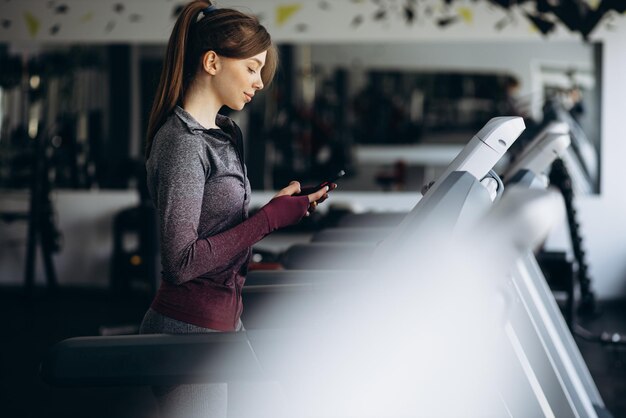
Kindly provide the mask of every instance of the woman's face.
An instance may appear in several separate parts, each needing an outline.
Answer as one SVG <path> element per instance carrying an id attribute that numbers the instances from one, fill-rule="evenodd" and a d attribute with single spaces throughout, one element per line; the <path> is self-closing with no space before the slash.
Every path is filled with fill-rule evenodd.
<path id="1" fill-rule="evenodd" d="M 234 110 L 242 110 L 245 104 L 250 102 L 257 91 L 263 88 L 263 83 L 261 77 L 261 69 L 265 64 L 267 50 L 252 57 L 244 59 L 237 59 L 220 57 L 221 66 L 215 77 L 214 84 L 220 101 L 225 105 Z"/>

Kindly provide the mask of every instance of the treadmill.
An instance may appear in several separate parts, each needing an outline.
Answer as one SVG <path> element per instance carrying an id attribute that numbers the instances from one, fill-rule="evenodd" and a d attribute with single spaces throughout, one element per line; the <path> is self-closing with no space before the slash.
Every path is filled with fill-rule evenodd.
<path id="1" fill-rule="evenodd" d="M 285 368 L 282 360 L 274 357 L 272 347 L 289 341 L 293 334 L 279 330 L 259 330 L 246 332 L 194 335 L 150 335 L 107 337 L 82 337 L 65 340 L 52 347 L 42 364 L 42 376 L 50 385 L 65 386 L 150 385 L 219 381 L 278 380 Z M 528 282 L 520 279 L 517 292 L 521 305 L 525 307 L 526 319 L 520 314 L 521 319 L 509 322 L 514 330 L 526 326 L 535 331 L 537 341 L 531 341 L 523 347 L 522 353 L 529 352 L 541 345 L 536 356 L 531 356 L 533 360 L 554 360 L 549 356 L 573 357 L 577 352 L 570 335 L 568 340 L 559 333 L 568 333 L 567 328 L 547 326 L 547 319 L 558 324 L 560 313 L 552 308 L 541 311 L 547 302 L 541 298 L 527 294 Z M 570 375 L 578 375 L 587 370 L 582 361 L 570 361 L 566 358 L 562 363 L 566 372 L 557 375 L 566 377 L 572 382 L 560 384 L 554 393 L 543 391 L 543 398 L 538 391 L 527 392 L 540 406 L 545 404 L 544 399 L 559 401 L 565 398 L 572 401 L 560 403 L 555 416 L 594 416 L 596 410 L 602 411 L 602 405 L 591 379 L 578 378 L 579 384 Z M 452 171 L 438 181 L 411 213 L 419 210 L 425 218 L 455 200 L 445 196 L 446 189 L 463 190 L 469 195 L 475 192 L 479 207 L 488 195 L 478 178 L 468 172 Z M 404 222 L 403 229 L 397 231 L 397 237 L 407 243 L 416 237 L 409 232 L 412 222 Z M 469 210 L 465 222 L 455 222 L 451 228 L 471 224 L 480 217 L 482 210 Z M 496 412 L 516 410 L 516 415 L 523 413 L 524 409 L 511 408 L 514 402 L 507 404 L 501 400 Z M 536 323 L 528 324 L 528 320 L 543 321 L 545 332 L 536 331 Z M 414 221 L 419 227 L 429 229 L 428 224 L 415 215 Z M 518 117 L 497 122 L 521 124 L 521 131 L 523 124 Z M 520 365 L 528 365 L 520 359 L 519 350 L 514 351 Z M 563 350 L 558 350 L 559 344 L 555 339 L 565 340 Z M 562 395 L 570 387 L 579 388 L 566 396 Z M 538 409 L 548 416 L 548 409 Z M 520 333 L 526 343 L 526 333 Z M 560 372 L 559 365 L 551 367 Z M 532 303 L 524 303 L 529 297 Z M 567 369 L 567 363 L 574 366 Z M 474 154 L 465 156 L 471 159 Z"/>
<path id="2" fill-rule="evenodd" d="M 370 257 L 374 250 L 387 242 L 395 246 L 400 239 L 411 240 L 410 236 L 427 233 L 421 230 L 431 223 L 438 228 L 454 228 L 464 225 L 470 225 L 490 207 L 495 196 L 491 196 L 481 182 L 489 183 L 491 178 L 490 171 L 524 130 L 525 126 L 522 119 L 518 117 L 499 117 L 491 119 L 478 133 L 473 136 L 465 147 L 449 165 L 425 195 L 391 232 L 383 241 L 377 242 L 373 240 L 355 243 L 342 242 L 338 243 L 318 242 L 293 245 L 281 255 L 281 263 L 288 269 L 345 269 L 366 268 L 374 260 Z M 439 223 L 432 223 L 430 217 L 445 213 L 449 222 Z M 377 229 L 370 232 L 370 238 L 377 234 Z M 440 187 L 445 187 L 445 192 L 436 192 Z"/>
<path id="3" fill-rule="evenodd" d="M 515 266 L 510 275 L 510 285 L 515 289 L 517 302 L 511 309 L 506 321 L 505 329 L 508 342 L 506 346 L 512 359 L 517 359 L 519 367 L 514 371 L 518 374 L 518 382 L 527 382 L 526 394 L 534 394 L 535 403 L 526 402 L 523 410 L 534 416 L 610 416 L 600 396 L 596 386 L 554 299 L 532 252 L 526 251 L 515 262 Z M 555 122 L 550 125 L 537 137 L 504 175 L 516 188 L 544 189 L 547 183 L 544 178 L 544 171 L 549 168 L 553 160 L 562 155 L 570 144 L 568 126 Z M 508 399 L 509 404 L 514 405 L 515 401 Z"/>
<path id="4" fill-rule="evenodd" d="M 538 182 L 537 186 L 547 187 L 548 180 L 544 173 L 556 157 L 564 158 L 570 152 L 568 148 L 571 143 L 569 126 L 564 122 L 554 121 L 547 124 L 524 148 L 522 152 L 508 167 L 501 175 L 503 181 L 505 185 L 509 182 L 518 184 L 523 183 L 529 186 L 531 181 Z M 366 213 L 350 215 L 343 218 L 337 227 L 323 229 L 312 236 L 311 243 L 347 243 L 351 242 L 368 243 L 376 243 L 385 238 L 387 234 L 403 220 L 407 213 Z"/>
<path id="5" fill-rule="evenodd" d="M 607 410 L 589 371 L 538 264 L 532 252 L 526 252 L 517 261 L 511 276 L 512 281 L 523 302 L 512 317 L 514 322 L 534 325 L 534 333 L 527 330 L 527 337 L 521 347 L 528 353 L 533 352 L 528 346 L 543 347 L 545 351 L 539 353 L 540 361 L 548 361 L 551 367 L 534 367 L 541 381 L 546 379 L 546 373 L 552 373 L 561 382 L 566 401 L 573 405 L 579 416 L 593 416 L 606 417 L 611 416 Z M 555 121 L 548 124 L 520 157 L 504 175 L 511 183 L 530 188 L 546 188 L 545 172 L 555 159 L 569 154 L 571 134 L 569 126 L 563 122 Z"/>

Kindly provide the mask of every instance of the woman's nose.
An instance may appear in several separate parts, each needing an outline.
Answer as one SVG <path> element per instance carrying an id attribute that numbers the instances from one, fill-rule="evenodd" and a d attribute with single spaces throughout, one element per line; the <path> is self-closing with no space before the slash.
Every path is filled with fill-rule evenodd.
<path id="1" fill-rule="evenodd" d="M 255 82 L 253 85 L 254 88 L 258 90 L 261 90 L 264 86 L 264 85 L 261 78 L 259 77 Z"/>

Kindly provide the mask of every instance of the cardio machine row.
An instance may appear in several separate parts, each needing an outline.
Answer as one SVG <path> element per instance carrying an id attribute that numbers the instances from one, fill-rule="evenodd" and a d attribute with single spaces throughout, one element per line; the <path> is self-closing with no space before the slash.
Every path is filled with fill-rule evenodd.
<path id="1" fill-rule="evenodd" d="M 324 231 L 309 245 L 331 247 L 321 249 L 324 262 L 332 260 L 329 255 L 341 253 L 340 259 L 360 260 L 362 269 L 340 268 L 336 263 L 329 268 L 313 255 L 313 249 L 304 249 L 307 265 L 325 270 L 303 268 L 264 272 L 251 272 L 248 277 L 248 294 L 278 295 L 282 291 L 323 288 L 363 276 L 363 267 L 375 267 L 386 259 L 386 243 L 419 249 L 426 245 L 433 225 L 448 232 L 476 223 L 494 204 L 502 190 L 498 186 L 495 196 L 489 192 L 486 177 L 489 171 L 523 129 L 520 118 L 505 118 L 491 123 L 481 130 L 414 208 L 398 225 L 374 230 Z M 280 359 L 272 359 L 271 347 L 287 335 L 268 330 L 250 330 L 244 333 L 231 333 L 197 336 L 142 336 L 67 340 L 54 347 L 43 364 L 42 371 L 47 382 L 60 385 L 163 384 L 221 381 L 267 379 L 274 367 L 280 368 Z M 515 384 L 503 396 L 507 412 L 515 416 L 528 415 L 529 408 L 540 414 L 550 408 L 559 416 L 596 416 L 603 407 L 602 401 L 574 343 L 546 290 L 545 284 L 529 259 L 517 278 L 512 279 L 518 295 L 526 303 L 516 303 L 502 319 L 507 328 L 516 330 L 519 336 L 517 344 L 508 346 L 508 355 L 515 367 Z M 529 364 L 544 391 L 542 396 L 526 380 L 528 369 Z M 224 353 L 241 367 L 229 368 Z M 494 146 L 489 140 L 503 140 L 506 147 Z M 521 394 L 529 401 L 517 404 L 515 398 Z M 125 368 L 110 367 L 125 358 Z M 334 237 L 332 243 L 324 245 L 324 235 Z M 172 352 L 185 361 L 172 362 Z M 516 174 L 523 184 L 530 176 Z M 519 346 L 525 355 L 525 363 L 520 361 Z M 359 238 L 358 246 L 351 242 L 356 234 Z M 189 365 L 206 364 L 201 370 Z M 536 183 L 534 179 L 527 182 L 527 188 Z"/>

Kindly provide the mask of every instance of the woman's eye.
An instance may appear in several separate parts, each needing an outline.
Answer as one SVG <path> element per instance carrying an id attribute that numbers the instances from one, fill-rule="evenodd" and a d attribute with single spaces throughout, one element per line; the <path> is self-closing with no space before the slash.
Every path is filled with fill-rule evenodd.
<path id="1" fill-rule="evenodd" d="M 256 71 L 250 68 L 248 68 L 249 72 L 253 74 L 256 72 Z"/>

